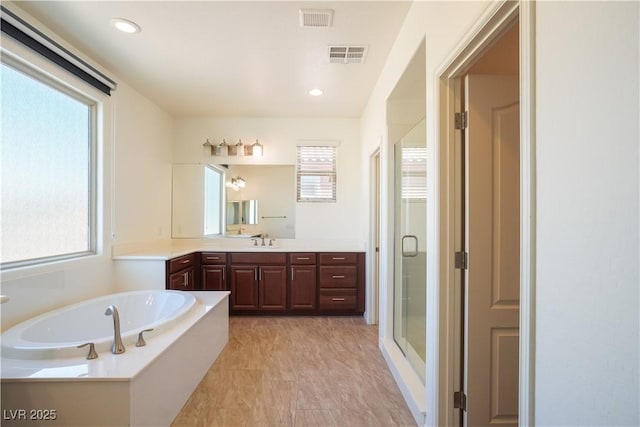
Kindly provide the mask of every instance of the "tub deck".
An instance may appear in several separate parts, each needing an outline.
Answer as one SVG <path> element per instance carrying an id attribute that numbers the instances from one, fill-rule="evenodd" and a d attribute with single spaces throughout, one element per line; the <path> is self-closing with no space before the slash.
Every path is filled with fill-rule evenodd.
<path id="1" fill-rule="evenodd" d="M 138 347 L 126 342 L 127 351 L 119 356 L 103 351 L 97 359 L 87 361 L 84 357 L 46 360 L 21 360 L 0 358 L 3 414 L 2 425 L 36 426 L 41 425 L 161 426 L 170 424 L 228 341 L 228 292 L 196 292 L 192 292 L 199 302 L 179 323 L 159 335 L 148 334 L 146 347 Z M 30 419 L 31 410 L 55 410 L 55 420 Z M 33 412 L 35 418 L 45 412 Z M 23 413 L 27 417 L 20 419 Z"/>

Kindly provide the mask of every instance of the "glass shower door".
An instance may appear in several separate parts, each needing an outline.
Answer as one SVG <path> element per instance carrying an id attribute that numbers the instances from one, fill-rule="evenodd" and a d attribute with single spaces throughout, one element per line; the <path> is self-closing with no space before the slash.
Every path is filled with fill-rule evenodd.
<path id="1" fill-rule="evenodd" d="M 424 119 L 394 145 L 394 182 L 395 186 L 394 197 L 394 339 L 420 378 L 425 382 L 426 322 L 426 150 L 425 125 Z"/>

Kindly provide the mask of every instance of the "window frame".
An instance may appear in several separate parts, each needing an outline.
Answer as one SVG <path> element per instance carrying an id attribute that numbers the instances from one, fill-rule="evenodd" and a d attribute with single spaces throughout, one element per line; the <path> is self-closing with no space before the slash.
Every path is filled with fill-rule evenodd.
<path id="1" fill-rule="evenodd" d="M 221 236 L 225 235 L 225 226 L 226 220 L 225 216 L 226 212 L 225 206 L 226 194 L 226 188 L 225 184 L 226 180 L 226 174 L 225 170 L 213 164 L 205 164 L 203 173 L 204 177 L 204 186 L 203 186 L 206 198 L 206 192 L 207 188 L 206 181 L 207 170 L 213 171 L 219 175 L 219 196 L 220 194 L 218 209 L 218 225 L 219 233 L 206 233 L 207 215 L 207 199 L 205 198 L 204 205 L 203 235 L 206 237 Z"/>
<path id="2" fill-rule="evenodd" d="M 57 78 L 54 73 L 49 73 L 40 68 L 35 64 L 4 49 L 0 49 L 0 65 L 12 68 L 16 71 L 36 81 L 85 105 L 88 112 L 88 123 L 87 134 L 88 144 L 87 169 L 88 189 L 89 193 L 87 199 L 89 205 L 87 211 L 87 222 L 88 230 L 86 238 L 87 250 L 6 262 L 0 262 L 0 267 L 2 271 L 25 267 L 35 267 L 60 261 L 75 260 L 98 255 L 98 205 L 99 201 L 98 192 L 98 158 L 101 102 L 86 94 L 79 85 L 68 83 Z"/>
<path id="3" fill-rule="evenodd" d="M 296 203 L 337 203 L 337 186 L 338 164 L 338 144 L 333 144 L 310 142 L 302 144 L 298 144 L 296 148 Z M 330 172 L 325 172 L 319 173 L 312 170 L 307 170 L 302 168 L 301 159 L 301 151 L 306 148 L 313 148 L 311 149 L 326 148 L 332 150 L 332 162 L 333 170 Z M 332 193 L 331 198 L 315 197 L 307 197 L 303 198 L 301 194 L 301 180 L 302 176 L 317 176 L 322 177 L 329 176 L 331 180 Z"/>

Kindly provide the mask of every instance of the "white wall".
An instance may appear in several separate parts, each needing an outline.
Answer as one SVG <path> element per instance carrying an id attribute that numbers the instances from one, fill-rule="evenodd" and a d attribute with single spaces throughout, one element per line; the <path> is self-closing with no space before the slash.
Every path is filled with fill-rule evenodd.
<path id="1" fill-rule="evenodd" d="M 114 94 L 115 103 L 114 202 L 114 245 L 122 245 L 135 242 L 168 239 L 171 235 L 171 200 L 172 152 L 174 119 L 168 114 L 125 83 L 120 81 L 117 90 Z"/>
<path id="2" fill-rule="evenodd" d="M 639 115 L 639 2 L 538 2 L 536 6 L 537 196 L 537 228 L 535 394 L 535 420 L 538 425 L 584 426 L 589 425 L 640 425 L 639 282 Z"/>
<path id="3" fill-rule="evenodd" d="M 278 165 L 296 165 L 296 146 L 300 140 L 328 140 L 339 141 L 338 156 L 337 203 L 296 203 L 296 217 L 295 234 L 296 238 L 305 238 L 364 241 L 366 229 L 361 219 L 367 216 L 367 205 L 363 203 L 366 186 L 359 179 L 361 175 L 359 121 L 355 119 L 259 118 L 204 118 L 189 117 L 176 119 L 176 130 L 173 157 L 175 163 L 267 164 Z M 264 147 L 264 156 L 260 159 L 236 157 L 212 157 L 208 148 L 201 146 L 207 138 L 217 145 L 225 138 L 229 142 L 236 142 L 240 138 L 246 145 L 255 142 L 256 137 Z"/>
<path id="4" fill-rule="evenodd" d="M 62 306 L 115 291 L 111 255 L 113 244 L 111 236 L 115 232 L 117 241 L 157 238 L 157 227 L 162 227 L 162 235 L 168 236 L 170 220 L 170 193 L 172 125 L 170 117 L 107 70 L 103 72 L 118 82 L 118 88 L 111 97 L 104 95 L 7 37 L 1 37 L 2 48 L 19 55 L 62 81 L 75 86 L 100 102 L 100 109 L 103 114 L 99 129 L 98 178 L 98 252 L 96 256 L 26 268 L 1 271 L 1 294 L 10 296 L 10 302 L 0 305 L 2 330 L 30 317 Z M 7 7 L 29 21 L 64 46 L 100 69 L 98 65 L 58 37 L 12 3 L 2 2 Z"/>

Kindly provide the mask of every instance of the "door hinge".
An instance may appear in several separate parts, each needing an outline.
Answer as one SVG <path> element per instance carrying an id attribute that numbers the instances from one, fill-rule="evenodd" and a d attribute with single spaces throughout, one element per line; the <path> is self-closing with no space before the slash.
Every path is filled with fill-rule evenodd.
<path id="1" fill-rule="evenodd" d="M 468 126 L 468 111 L 466 111 L 459 113 L 455 113 L 455 129 L 461 129 L 459 130 L 466 129 Z"/>
<path id="2" fill-rule="evenodd" d="M 468 268 L 468 253 L 466 252 L 456 252 L 455 255 L 455 267 L 456 269 L 460 269 L 467 270 Z"/>
<path id="3" fill-rule="evenodd" d="M 454 392 L 454 408 L 456 409 L 460 409 L 464 411 L 468 410 L 467 409 L 466 404 L 466 395 L 464 392 L 458 391 L 459 392 Z"/>

